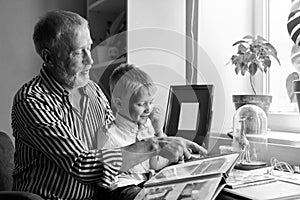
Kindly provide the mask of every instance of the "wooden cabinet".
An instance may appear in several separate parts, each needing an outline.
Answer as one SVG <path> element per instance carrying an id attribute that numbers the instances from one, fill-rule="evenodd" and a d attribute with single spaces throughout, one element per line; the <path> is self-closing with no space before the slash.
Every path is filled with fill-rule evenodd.
<path id="1" fill-rule="evenodd" d="M 108 80 L 110 73 L 113 69 L 113 68 L 121 63 L 127 62 L 127 0 L 87 0 L 87 19 L 89 22 L 91 35 L 93 42 L 92 51 L 92 55 L 94 60 L 94 64 L 92 69 L 90 73 L 90 78 L 97 83 L 102 86 L 104 92 L 108 92 Z"/>

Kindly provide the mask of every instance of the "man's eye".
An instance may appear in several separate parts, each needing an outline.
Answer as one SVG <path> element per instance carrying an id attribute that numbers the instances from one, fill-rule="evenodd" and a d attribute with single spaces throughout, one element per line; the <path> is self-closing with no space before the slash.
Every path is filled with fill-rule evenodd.
<path id="1" fill-rule="evenodd" d="M 78 56 L 82 54 L 82 51 L 75 51 L 73 52 L 72 53 L 73 56 Z"/>

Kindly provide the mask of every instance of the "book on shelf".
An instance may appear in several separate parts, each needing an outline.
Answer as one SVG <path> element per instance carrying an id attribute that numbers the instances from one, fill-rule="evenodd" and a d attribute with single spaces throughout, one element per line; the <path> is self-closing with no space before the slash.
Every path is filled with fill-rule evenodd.
<path id="1" fill-rule="evenodd" d="M 228 154 L 224 154 L 205 157 L 179 164 L 168 166 L 160 171 L 144 184 L 144 188 L 142 190 L 134 200 L 145 200 L 164 199 L 168 200 L 179 199 L 191 199 L 214 200 L 226 184 L 226 179 L 237 161 L 239 157 L 239 153 L 232 153 Z"/>

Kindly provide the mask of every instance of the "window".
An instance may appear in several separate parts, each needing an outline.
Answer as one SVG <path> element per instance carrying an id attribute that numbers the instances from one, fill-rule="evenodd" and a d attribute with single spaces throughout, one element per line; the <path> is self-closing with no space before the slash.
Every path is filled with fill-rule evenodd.
<path id="1" fill-rule="evenodd" d="M 273 96 L 273 101 L 271 105 L 271 111 L 278 112 L 298 112 L 298 110 L 296 102 L 291 103 L 288 95 L 286 89 L 286 77 L 296 69 L 292 64 L 290 60 L 290 54 L 293 43 L 288 33 L 287 28 L 287 19 L 290 12 L 291 2 L 286 0 L 269 0 L 269 41 L 277 48 L 279 57 L 281 62 L 281 66 L 272 66 L 271 70 L 270 83 L 270 92 Z"/>
<path id="2" fill-rule="evenodd" d="M 292 5 L 292 1 L 284 0 L 264 0 L 265 9 L 260 10 L 263 12 L 263 16 L 267 19 L 263 25 L 263 29 L 265 32 L 264 36 L 269 39 L 270 43 L 274 45 L 278 52 L 278 56 L 282 65 L 280 67 L 274 60 L 272 63 L 269 74 L 263 82 L 265 85 L 265 89 L 273 98 L 270 108 L 269 119 L 269 127 L 275 131 L 285 131 L 300 132 L 300 115 L 299 115 L 297 102 L 291 102 L 286 89 L 286 77 L 297 69 L 292 64 L 290 60 L 290 53 L 292 48 L 293 42 L 290 37 L 287 30 L 287 22 L 290 11 Z"/>

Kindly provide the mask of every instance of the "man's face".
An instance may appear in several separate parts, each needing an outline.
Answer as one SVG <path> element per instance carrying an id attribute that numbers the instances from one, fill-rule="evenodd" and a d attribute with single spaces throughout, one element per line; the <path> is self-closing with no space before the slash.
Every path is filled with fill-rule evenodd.
<path id="1" fill-rule="evenodd" d="M 149 116 L 153 109 L 154 94 L 151 94 L 148 89 L 142 87 L 137 93 L 130 98 L 125 99 L 125 97 L 122 102 L 123 108 L 118 112 L 125 117 L 126 117 L 139 124 L 145 124 Z"/>
<path id="2" fill-rule="evenodd" d="M 56 74 L 60 82 L 67 88 L 72 89 L 81 87 L 87 84 L 89 80 L 89 70 L 91 69 L 93 62 L 91 55 L 91 49 L 92 41 L 90 35 L 89 29 L 86 27 L 79 27 L 76 32 L 73 38 L 70 39 L 70 44 L 66 44 L 62 49 L 57 60 L 56 65 L 58 69 Z"/>

